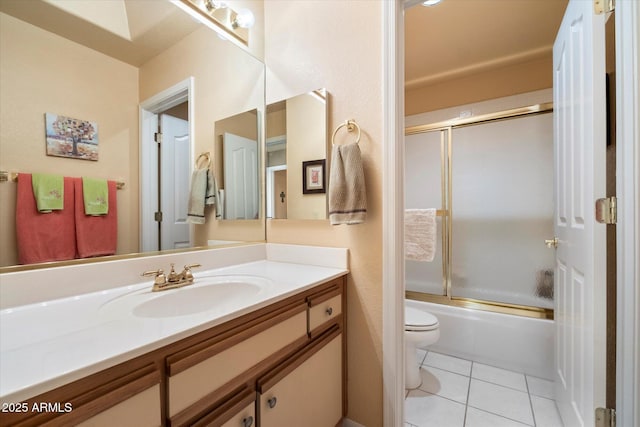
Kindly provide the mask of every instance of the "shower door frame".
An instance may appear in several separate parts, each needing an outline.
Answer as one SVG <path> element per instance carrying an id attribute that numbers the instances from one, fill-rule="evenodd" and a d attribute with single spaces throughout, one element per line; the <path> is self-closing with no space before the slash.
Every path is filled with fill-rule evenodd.
<path id="1" fill-rule="evenodd" d="M 549 102 L 465 118 L 459 118 L 430 124 L 405 127 L 405 136 L 440 131 L 441 157 L 441 187 L 442 209 L 437 210 L 436 215 L 442 218 L 443 278 L 443 294 L 439 295 L 413 291 L 405 291 L 405 298 L 447 305 L 522 316 L 536 318 L 553 319 L 553 309 L 492 301 L 463 297 L 453 296 L 451 272 L 453 223 L 452 196 L 452 152 L 453 130 L 459 128 L 529 116 L 553 113 L 553 103 Z"/>

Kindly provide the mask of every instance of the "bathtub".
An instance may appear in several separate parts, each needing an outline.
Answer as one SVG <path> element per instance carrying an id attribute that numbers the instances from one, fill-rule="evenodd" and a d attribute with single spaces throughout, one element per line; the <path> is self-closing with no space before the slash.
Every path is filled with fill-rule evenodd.
<path id="1" fill-rule="evenodd" d="M 481 363 L 519 372 L 546 379 L 554 380 L 555 329 L 554 320 L 537 319 L 450 306 L 406 299 L 406 305 L 429 312 L 437 317 L 440 325 L 440 338 L 437 342 L 426 349 Z"/>

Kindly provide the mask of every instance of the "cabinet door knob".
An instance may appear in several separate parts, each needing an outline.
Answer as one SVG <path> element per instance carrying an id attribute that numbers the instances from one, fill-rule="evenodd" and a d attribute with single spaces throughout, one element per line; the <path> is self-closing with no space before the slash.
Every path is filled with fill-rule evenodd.
<path id="1" fill-rule="evenodd" d="M 273 397 L 267 400 L 267 405 L 268 403 L 269 408 L 273 408 L 275 407 L 277 402 L 277 398 L 275 397 Z"/>
<path id="2" fill-rule="evenodd" d="M 326 310 L 327 315 L 330 315 L 328 316 L 332 315 L 333 309 L 332 311 L 332 307 L 328 307 Z"/>
<path id="3" fill-rule="evenodd" d="M 254 417 L 250 416 L 242 419 L 242 427 L 251 427 L 253 424 L 253 418 Z"/>

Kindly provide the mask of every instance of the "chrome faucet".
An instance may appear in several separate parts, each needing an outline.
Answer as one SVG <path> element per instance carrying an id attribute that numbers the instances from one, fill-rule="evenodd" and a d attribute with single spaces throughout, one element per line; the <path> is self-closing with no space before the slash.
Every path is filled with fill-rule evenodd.
<path id="1" fill-rule="evenodd" d="M 152 291 L 154 292 L 177 288 L 189 285 L 194 282 L 194 278 L 190 268 L 200 267 L 200 264 L 195 264 L 185 265 L 183 271 L 179 273 L 175 271 L 173 262 L 171 265 L 171 269 L 168 275 L 165 275 L 163 270 L 161 269 L 143 272 L 141 276 L 155 276 Z"/>

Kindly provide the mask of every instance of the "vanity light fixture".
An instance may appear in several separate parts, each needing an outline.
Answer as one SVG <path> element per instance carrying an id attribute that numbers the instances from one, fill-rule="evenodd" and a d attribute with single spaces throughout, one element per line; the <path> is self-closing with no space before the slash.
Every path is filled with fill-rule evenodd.
<path id="1" fill-rule="evenodd" d="M 433 6 L 441 2 L 443 0 L 427 0 L 422 3 L 423 6 Z"/>
<path id="2" fill-rule="evenodd" d="M 213 0 L 172 0 L 172 2 L 198 20 L 216 31 L 221 37 L 234 39 L 245 46 L 248 46 L 249 34 L 249 30 L 255 23 L 255 18 L 253 14 L 250 10 L 246 9 L 233 10 L 225 1 Z"/>
<path id="3" fill-rule="evenodd" d="M 232 27 L 235 29 L 240 28 L 245 28 L 247 29 L 252 27 L 255 23 L 255 18 L 253 14 L 250 10 L 246 9 L 238 9 L 236 16 L 232 23 Z"/>

